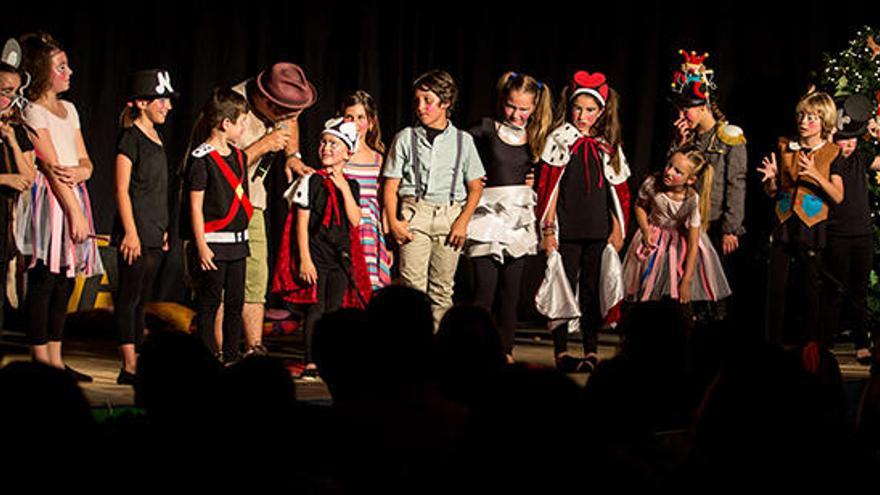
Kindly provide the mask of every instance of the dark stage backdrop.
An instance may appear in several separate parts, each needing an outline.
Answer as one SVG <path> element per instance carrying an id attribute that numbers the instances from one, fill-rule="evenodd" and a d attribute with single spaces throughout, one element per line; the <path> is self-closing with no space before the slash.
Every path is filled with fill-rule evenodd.
<path id="1" fill-rule="evenodd" d="M 284 60 L 300 63 L 319 91 L 319 103 L 303 115 L 301 133 L 305 162 L 312 161 L 321 124 L 334 113 L 341 94 L 360 87 L 375 95 L 380 106 L 382 129 L 387 143 L 398 129 L 412 122 L 410 86 L 415 76 L 430 68 L 447 69 L 459 83 L 461 98 L 452 120 L 464 126 L 494 112 L 494 81 L 508 69 L 534 74 L 557 93 L 573 70 L 604 71 L 622 98 L 624 148 L 635 174 L 630 186 L 635 189 L 646 172 L 662 166 L 672 117 L 666 98 L 672 70 L 680 64 L 679 47 L 712 53 L 706 64 L 715 69 L 721 105 L 732 122 L 743 127 L 749 140 L 751 170 L 780 134 L 793 130 L 793 107 L 820 65 L 822 52 L 840 50 L 859 25 L 877 21 L 863 16 L 857 5 L 844 17 L 829 3 L 810 2 L 770 8 L 771 2 L 400 2 L 240 2 L 246 8 L 235 10 L 220 2 L 155 2 L 19 3 L 0 17 L 0 35 L 7 37 L 38 29 L 48 30 L 66 46 L 74 72 L 69 98 L 77 105 L 95 172 L 90 184 L 98 230 L 108 233 L 113 219 L 112 174 L 117 117 L 124 101 L 127 74 L 138 68 L 169 67 L 175 87 L 182 95 L 163 130 L 172 162 L 180 162 L 196 112 L 214 86 L 238 83 L 273 61 Z M 752 170 L 748 203 L 749 253 L 759 263 L 767 203 L 759 196 L 757 175 Z M 164 297 L 182 296 L 179 256 L 174 256 L 162 278 Z"/>

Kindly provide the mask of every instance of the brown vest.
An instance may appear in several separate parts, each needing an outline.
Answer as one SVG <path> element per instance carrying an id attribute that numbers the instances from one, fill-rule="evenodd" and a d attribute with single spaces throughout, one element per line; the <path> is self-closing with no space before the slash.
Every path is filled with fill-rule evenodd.
<path id="1" fill-rule="evenodd" d="M 804 150 L 792 150 L 789 146 L 790 140 L 782 137 L 778 143 L 780 188 L 777 197 L 775 210 L 780 223 L 785 222 L 793 213 L 809 228 L 827 219 L 829 209 L 821 191 L 821 187 L 814 179 L 799 175 L 798 157 Z M 824 177 L 829 178 L 831 165 L 839 153 L 839 147 L 831 143 L 826 143 L 817 149 L 809 152 L 814 159 L 815 166 Z"/>

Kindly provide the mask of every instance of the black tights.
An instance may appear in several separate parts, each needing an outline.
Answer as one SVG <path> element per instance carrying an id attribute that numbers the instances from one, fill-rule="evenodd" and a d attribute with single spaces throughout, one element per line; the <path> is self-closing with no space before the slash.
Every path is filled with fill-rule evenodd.
<path id="1" fill-rule="evenodd" d="M 223 326 L 223 358 L 228 361 L 235 361 L 240 355 L 240 345 L 243 333 L 242 311 L 244 300 L 245 268 L 246 258 L 232 261 L 213 261 L 218 270 L 203 270 L 199 267 L 196 268 L 197 285 L 196 294 L 197 326 L 199 339 L 214 354 L 218 353 L 214 331 L 214 327 L 217 311 L 222 297 L 224 305 Z"/>
<path id="2" fill-rule="evenodd" d="M 607 242 L 604 238 L 600 240 L 565 241 L 559 242 L 559 250 L 566 275 L 573 292 L 577 293 L 581 312 L 580 322 L 580 329 L 583 335 L 583 346 L 585 354 L 596 353 L 598 349 L 598 331 L 603 321 L 599 303 L 599 289 L 602 254 Z M 568 325 L 561 325 L 553 330 L 554 350 L 556 355 L 567 352 L 568 330 Z"/>
<path id="3" fill-rule="evenodd" d="M 314 355 L 312 347 L 315 326 L 318 320 L 327 312 L 334 311 L 342 307 L 346 289 L 348 285 L 348 278 L 346 274 L 341 268 L 330 268 L 318 267 L 317 302 L 308 307 L 305 317 L 305 363 L 314 363 Z"/>
<path id="4" fill-rule="evenodd" d="M 29 343 L 34 346 L 44 345 L 50 342 L 61 342 L 63 338 L 63 332 L 67 314 L 67 308 L 75 280 L 66 276 L 66 267 L 61 267 L 59 274 L 52 273 L 45 264 L 39 261 L 36 266 L 27 271 L 27 292 L 25 304 L 29 321 L 28 330 Z"/>
<path id="5" fill-rule="evenodd" d="M 143 249 L 141 256 L 129 265 L 119 252 L 118 257 L 118 270 L 119 280 L 114 307 L 119 341 L 120 345 L 134 344 L 138 348 L 143 340 L 145 321 L 144 305 L 151 297 L 154 279 L 162 259 L 162 252 L 160 248 Z"/>
<path id="6" fill-rule="evenodd" d="M 526 257 L 506 259 L 504 263 L 500 263 L 489 255 L 473 258 L 475 282 L 475 304 L 494 314 L 504 352 L 512 355 L 515 339 L 515 330 L 517 319 L 517 310 L 522 276 Z M 497 308 L 497 312 L 493 312 L 493 306 Z"/>

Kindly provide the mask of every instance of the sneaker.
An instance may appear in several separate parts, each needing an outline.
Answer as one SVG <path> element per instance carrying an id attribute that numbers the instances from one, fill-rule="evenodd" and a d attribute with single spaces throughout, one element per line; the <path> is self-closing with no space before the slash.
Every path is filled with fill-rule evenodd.
<path id="1" fill-rule="evenodd" d="M 117 385 L 129 385 L 134 386 L 136 379 L 136 375 L 127 371 L 123 367 L 120 371 L 116 381 Z"/>
<path id="2" fill-rule="evenodd" d="M 84 383 L 89 383 L 93 382 L 93 378 L 86 374 L 77 371 L 65 365 L 65 372 L 70 376 L 77 382 Z"/>

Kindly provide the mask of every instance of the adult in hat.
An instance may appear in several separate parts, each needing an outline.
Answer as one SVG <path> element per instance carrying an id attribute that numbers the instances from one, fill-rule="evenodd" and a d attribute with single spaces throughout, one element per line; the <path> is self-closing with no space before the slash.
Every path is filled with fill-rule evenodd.
<path id="1" fill-rule="evenodd" d="M 864 150 L 857 149 L 859 140 L 869 132 L 876 138 L 880 137 L 876 123 L 872 118 L 876 114 L 877 105 L 864 95 L 852 95 L 838 101 L 837 122 L 834 137 L 844 159 L 840 172 L 843 181 L 845 194 L 842 203 L 831 205 L 827 227 L 827 245 L 823 258 L 827 274 L 826 293 L 822 299 L 824 335 L 836 335 L 841 329 L 842 314 L 846 314 L 852 331 L 857 360 L 863 364 L 870 364 L 873 358 L 868 337 L 867 292 L 873 254 L 872 226 L 868 192 L 869 173 L 880 169 L 880 157 L 876 157 Z"/>
<path id="2" fill-rule="evenodd" d="M 245 131 L 238 145 L 245 150 L 249 158 L 248 169 L 250 199 L 254 209 L 249 226 L 250 255 L 247 260 L 245 296 L 243 315 L 247 352 L 253 354 L 265 354 L 266 350 L 261 341 L 263 327 L 265 296 L 268 288 L 269 270 L 266 221 L 264 214 L 269 205 L 264 179 L 273 160 L 270 154 L 283 153 L 287 178 L 291 181 L 294 175 L 306 175 L 314 171 L 302 162 L 299 147 L 299 134 L 298 117 L 301 112 L 314 105 L 318 97 L 317 91 L 300 66 L 287 62 L 277 62 L 264 69 L 256 77 L 248 79 L 233 87 L 234 91 L 244 96 L 250 105 L 245 120 Z M 221 324 L 222 318 L 217 318 L 217 325 Z"/>
<path id="3" fill-rule="evenodd" d="M 110 242 L 118 248 L 118 282 L 114 302 L 119 348 L 122 364 L 117 380 L 118 384 L 133 385 L 138 350 L 143 340 L 145 321 L 144 306 L 152 294 L 153 282 L 168 248 L 169 208 L 168 163 L 163 139 L 156 127 L 164 124 L 172 106 L 172 99 L 178 96 L 172 85 L 169 71 L 152 69 L 135 71 L 130 78 L 127 101 L 120 120 L 121 128 L 117 142 L 115 165 L 115 196 L 117 211 Z"/>

